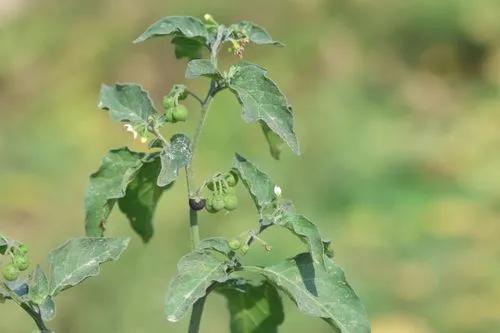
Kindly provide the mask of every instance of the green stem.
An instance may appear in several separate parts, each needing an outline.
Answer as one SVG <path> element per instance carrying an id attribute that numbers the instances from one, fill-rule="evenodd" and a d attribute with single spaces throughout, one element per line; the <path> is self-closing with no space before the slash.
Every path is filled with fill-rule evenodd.
<path id="1" fill-rule="evenodd" d="M 199 331 L 200 324 L 204 306 L 206 300 L 206 296 L 204 296 L 196 301 L 193 306 L 190 321 L 188 332 L 189 333 L 198 333 Z"/>

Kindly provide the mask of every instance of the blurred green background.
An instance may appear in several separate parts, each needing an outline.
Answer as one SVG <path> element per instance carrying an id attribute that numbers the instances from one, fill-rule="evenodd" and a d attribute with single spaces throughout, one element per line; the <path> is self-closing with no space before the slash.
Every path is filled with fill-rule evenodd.
<path id="1" fill-rule="evenodd" d="M 368 0 L 139 1 L 111 0 L 0 0 L 0 232 L 30 245 L 34 262 L 46 263 L 46 252 L 71 237 L 83 234 L 83 198 L 88 175 L 95 170 L 108 149 L 128 145 L 137 150 L 146 149 L 95 106 L 100 83 L 139 82 L 150 91 L 157 105 L 173 83 L 184 83 L 185 61 L 177 61 L 167 38 L 132 46 L 131 41 L 158 17 L 175 14 L 201 16 L 207 11 L 224 24 L 247 18 L 268 28 L 272 36 L 288 45 L 285 49 L 251 46 L 244 58 L 269 68 L 271 76 L 286 93 L 295 110 L 297 131 L 303 153 L 299 158 L 286 150 L 280 162 L 272 161 L 259 127 L 241 122 L 237 101 L 226 91 L 213 105 L 195 165 L 198 180 L 230 166 L 233 152 L 239 151 L 271 174 L 302 213 L 310 217 L 333 242 L 337 260 L 366 305 L 375 333 L 500 333 L 500 69 L 500 2 L 496 0 L 428 0 L 424 1 Z M 189 250 L 184 185 L 180 180 L 162 199 L 156 217 L 156 235 L 147 246 L 130 230 L 125 217 L 116 211 L 109 222 L 108 235 L 132 236 L 131 246 L 120 261 L 105 266 L 101 278 L 92 279 L 58 297 L 58 315 L 50 325 L 57 332 L 186 332 L 187 320 L 172 325 L 163 316 L 163 297 L 178 258 Z M 234 235 L 256 225 L 257 214 L 241 191 L 242 207 L 230 215 L 201 216 L 202 235 Z M 292 255 L 303 248 L 293 237 L 272 231 L 264 236 L 275 247 L 270 255 L 259 249 L 252 250 L 248 260 L 270 262 Z M 202 324 L 204 333 L 229 332 L 224 300 L 217 294 L 209 299 Z M 281 332 L 329 332 L 324 322 L 304 316 L 286 299 L 288 314 Z M 0 332 L 21 333 L 32 331 L 32 321 L 12 304 L 0 306 Z M 195 119 L 174 129 L 191 133 Z M 208 82 L 187 83 L 201 94 Z M 224 64 L 239 60 L 225 52 Z"/>

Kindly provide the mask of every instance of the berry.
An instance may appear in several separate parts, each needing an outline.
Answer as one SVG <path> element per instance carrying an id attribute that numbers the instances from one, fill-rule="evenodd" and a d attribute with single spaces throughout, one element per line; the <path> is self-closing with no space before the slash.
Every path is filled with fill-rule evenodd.
<path id="1" fill-rule="evenodd" d="M 241 242 L 237 239 L 233 239 L 229 241 L 229 244 L 228 242 L 230 248 L 234 251 L 238 250 L 242 246 Z"/>
<path id="2" fill-rule="evenodd" d="M 29 262 L 27 256 L 15 256 L 13 260 L 13 263 L 16 268 L 20 271 L 25 271 L 29 266 Z"/>
<path id="3" fill-rule="evenodd" d="M 177 121 L 184 121 L 187 119 L 188 115 L 188 111 L 186 107 L 182 105 L 179 105 L 173 109 L 173 118 Z"/>
<path id="4" fill-rule="evenodd" d="M 224 208 L 229 211 L 231 211 L 237 208 L 238 204 L 238 200 L 235 194 L 226 194 L 224 197 Z"/>
<path id="5" fill-rule="evenodd" d="M 236 185 L 238 182 L 238 176 L 236 172 L 232 170 L 225 175 L 225 179 L 228 185 L 232 187 L 236 186 Z"/>
<path id="6" fill-rule="evenodd" d="M 4 279 L 8 281 L 13 281 L 17 279 L 19 275 L 19 271 L 17 267 L 16 267 L 12 264 L 7 264 L 9 265 L 5 266 L 2 272 Z"/>
<path id="7" fill-rule="evenodd" d="M 173 97 L 165 96 L 163 99 L 163 106 L 166 111 L 167 111 L 175 107 L 175 99 Z"/>
<path id="8" fill-rule="evenodd" d="M 165 114 L 164 116 L 166 121 L 172 123 L 176 122 L 175 121 L 174 116 L 173 118 L 173 113 L 172 109 L 168 109 Z"/>
<path id="9" fill-rule="evenodd" d="M 191 209 L 196 211 L 201 210 L 205 207 L 206 201 L 205 203 L 205 199 L 194 199 L 190 198 L 189 201 L 189 205 Z"/>
<path id="10" fill-rule="evenodd" d="M 220 195 L 215 195 L 213 199 L 212 206 L 214 210 L 218 211 L 222 210 L 225 206 L 224 198 Z"/>
<path id="11" fill-rule="evenodd" d="M 28 252 L 28 247 L 26 245 L 22 244 L 18 247 L 18 249 L 19 253 L 23 255 L 26 255 Z"/>

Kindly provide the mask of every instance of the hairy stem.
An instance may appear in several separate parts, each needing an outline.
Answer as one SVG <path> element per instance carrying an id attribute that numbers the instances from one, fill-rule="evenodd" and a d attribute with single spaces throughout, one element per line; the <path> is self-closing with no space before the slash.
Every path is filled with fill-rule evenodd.
<path id="1" fill-rule="evenodd" d="M 206 296 L 203 297 L 199 299 L 194 303 L 191 315 L 188 333 L 198 333 L 199 331 L 200 324 L 204 306 L 206 300 Z"/>

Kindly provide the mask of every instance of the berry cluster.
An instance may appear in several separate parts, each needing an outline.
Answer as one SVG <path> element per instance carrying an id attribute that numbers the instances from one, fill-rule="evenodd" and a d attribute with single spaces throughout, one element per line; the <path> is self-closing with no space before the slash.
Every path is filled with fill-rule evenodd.
<path id="1" fill-rule="evenodd" d="M 234 187 L 238 184 L 238 176 L 236 172 L 231 170 L 227 173 L 223 175 L 216 175 L 212 180 L 207 183 L 207 188 L 209 189 L 210 193 L 206 201 L 205 207 L 207 211 L 211 213 L 215 213 L 224 209 L 231 211 L 237 208 L 238 204 L 238 199 L 235 193 Z"/>
<path id="2" fill-rule="evenodd" d="M 5 255 L 8 255 L 10 258 L 10 262 L 3 267 L 2 274 L 3 278 L 7 281 L 13 281 L 17 280 L 21 272 L 27 270 L 29 266 L 28 254 L 28 250 L 26 246 L 22 244 L 8 248 Z"/>
<path id="3" fill-rule="evenodd" d="M 184 99 L 182 97 L 178 98 L 168 95 L 163 98 L 163 105 L 165 112 L 164 118 L 166 122 L 175 123 L 179 121 L 186 121 L 188 116 L 188 112 L 187 108 L 183 105 L 178 103 L 178 99 Z"/>

